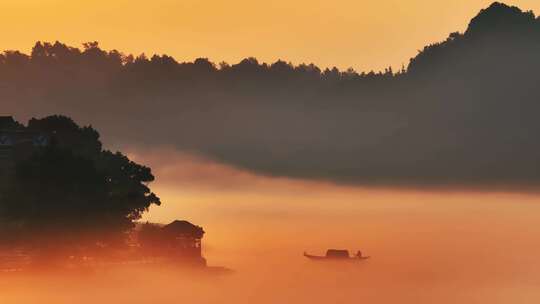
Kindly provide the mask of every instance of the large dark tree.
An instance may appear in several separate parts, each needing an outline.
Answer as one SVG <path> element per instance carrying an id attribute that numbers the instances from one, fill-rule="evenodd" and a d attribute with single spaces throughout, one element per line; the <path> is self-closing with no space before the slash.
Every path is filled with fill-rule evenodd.
<path id="1" fill-rule="evenodd" d="M 161 204 L 159 199 L 146 185 L 155 179 L 149 168 L 135 163 L 119 152 L 115 153 L 102 149 L 98 132 L 90 127 L 80 127 L 69 118 L 61 116 L 52 116 L 42 119 L 32 119 L 26 128 L 28 132 L 50 135 L 50 144 L 40 148 L 34 148 L 32 155 L 19 161 L 10 177 L 12 179 L 0 202 L 0 222 L 6 235 L 2 240 L 7 240 L 45 252 L 104 247 L 122 244 L 127 232 L 136 220 L 153 204 Z"/>

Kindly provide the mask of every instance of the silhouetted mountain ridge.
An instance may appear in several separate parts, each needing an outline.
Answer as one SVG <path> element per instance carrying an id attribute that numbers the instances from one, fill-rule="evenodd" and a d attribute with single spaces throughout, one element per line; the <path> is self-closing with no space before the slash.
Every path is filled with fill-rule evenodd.
<path id="1" fill-rule="evenodd" d="M 540 183 L 540 142 L 535 138 L 540 129 L 539 112 L 540 33 L 535 14 L 499 3 L 495 3 L 475 16 L 465 33 L 452 33 L 447 40 L 427 46 L 411 61 L 407 69 L 396 73 L 389 69 L 382 73 L 357 73 L 353 70 L 321 69 L 312 64 L 292 65 L 283 61 L 267 64 L 248 57 L 237 64 L 215 64 L 204 58 L 181 63 L 166 55 L 148 57 L 127 55 L 117 51 L 104 51 L 95 43 L 87 43 L 82 50 L 59 43 L 37 43 L 30 56 L 14 51 L 7 52 L 0 56 L 0 98 L 6 100 L 5 111 L 25 116 L 64 113 L 79 121 L 97 126 L 102 130 L 108 143 L 135 146 L 172 146 L 181 151 L 195 153 L 261 174 L 327 180 L 355 184 L 378 185 L 526 188 L 536 189 Z"/>
<path id="2" fill-rule="evenodd" d="M 531 11 L 524 12 L 517 7 L 508 5 L 498 2 L 494 2 L 491 6 L 486 9 L 484 9 L 475 17 L 471 21 L 466 31 L 466 35 L 479 35 L 491 32 L 497 32 L 518 31 L 521 29 L 528 27 L 538 27 L 540 22 L 536 18 L 533 12 Z"/>
<path id="3" fill-rule="evenodd" d="M 434 76 L 427 74 L 436 73 L 440 67 L 444 73 L 449 73 L 448 69 L 456 71 L 462 69 L 469 73 L 483 72 L 488 68 L 497 68 L 502 65 L 527 65 L 537 62 L 536 51 L 540 50 L 540 20 L 536 18 L 533 12 L 523 12 L 519 8 L 495 2 L 488 8 L 483 10 L 473 18 L 464 34 L 456 32 L 450 34 L 447 40 L 427 46 L 416 57 L 411 59 L 408 71 L 412 74 L 423 74 L 430 78 Z"/>

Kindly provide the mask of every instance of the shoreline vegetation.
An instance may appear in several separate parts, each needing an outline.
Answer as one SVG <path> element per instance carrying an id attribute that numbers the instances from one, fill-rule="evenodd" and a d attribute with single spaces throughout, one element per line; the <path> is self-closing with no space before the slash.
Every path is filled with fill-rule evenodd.
<path id="1" fill-rule="evenodd" d="M 186 221 L 175 221 L 167 225 L 138 222 L 142 213 L 147 211 L 150 206 L 162 204 L 159 197 L 150 190 L 149 185 L 154 179 L 150 168 L 135 163 L 121 153 L 104 150 L 99 139 L 99 133 L 90 126 L 80 127 L 67 116 L 52 116 L 39 119 L 32 119 L 26 126 L 17 122 L 11 117 L 0 117 L 0 163 L 2 171 L 2 186 L 0 194 L 0 226 L 1 230 L 0 247 L 0 271 L 13 272 L 28 269 L 97 269 L 114 266 L 134 264 L 171 265 L 208 269 L 214 272 L 225 272 L 224 268 L 208 267 L 202 253 L 202 239 L 205 232 L 202 228 Z"/>

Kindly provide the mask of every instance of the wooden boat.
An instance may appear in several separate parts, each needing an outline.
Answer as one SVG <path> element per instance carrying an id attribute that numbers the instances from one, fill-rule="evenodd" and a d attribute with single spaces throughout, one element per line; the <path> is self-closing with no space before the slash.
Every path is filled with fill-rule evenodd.
<path id="1" fill-rule="evenodd" d="M 362 254 L 359 250 L 355 257 L 350 255 L 348 250 L 344 250 L 328 249 L 325 256 L 318 256 L 309 254 L 306 252 L 304 252 L 304 256 L 309 259 L 316 261 L 360 261 L 365 260 L 371 258 L 368 256 L 362 256 Z"/>

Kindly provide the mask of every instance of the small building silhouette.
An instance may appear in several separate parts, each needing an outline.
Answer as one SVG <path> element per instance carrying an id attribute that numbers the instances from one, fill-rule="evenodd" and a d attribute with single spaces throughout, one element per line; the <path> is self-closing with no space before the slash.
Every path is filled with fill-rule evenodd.
<path id="1" fill-rule="evenodd" d="M 196 265 L 206 265 L 206 261 L 202 256 L 202 239 L 205 233 L 202 227 L 193 224 L 187 221 L 181 220 L 176 220 L 169 224 L 164 226 L 149 223 L 143 224 L 138 237 L 139 242 L 144 252 L 153 256 L 161 256 L 173 261 Z"/>
<path id="2" fill-rule="evenodd" d="M 19 124 L 10 116 L 0 116 L 0 167 L 3 168 L 11 166 L 18 160 L 29 156 L 36 148 L 45 147 L 50 144 L 50 137 L 49 135 L 26 130 L 23 126 Z"/>
<path id="3" fill-rule="evenodd" d="M 0 116 L 0 190 L 7 186 L 8 180 L 14 169 L 17 162 L 18 161 L 28 157 L 34 152 L 36 148 L 47 146 L 49 143 L 49 137 L 46 135 L 34 132 L 27 131 L 23 126 L 18 123 L 10 116 Z"/>
<path id="4" fill-rule="evenodd" d="M 163 235 L 169 242 L 169 248 L 172 253 L 177 253 L 183 255 L 201 257 L 202 251 L 202 239 L 205 233 L 202 227 L 197 226 L 187 221 L 176 220 L 162 228 Z"/>

